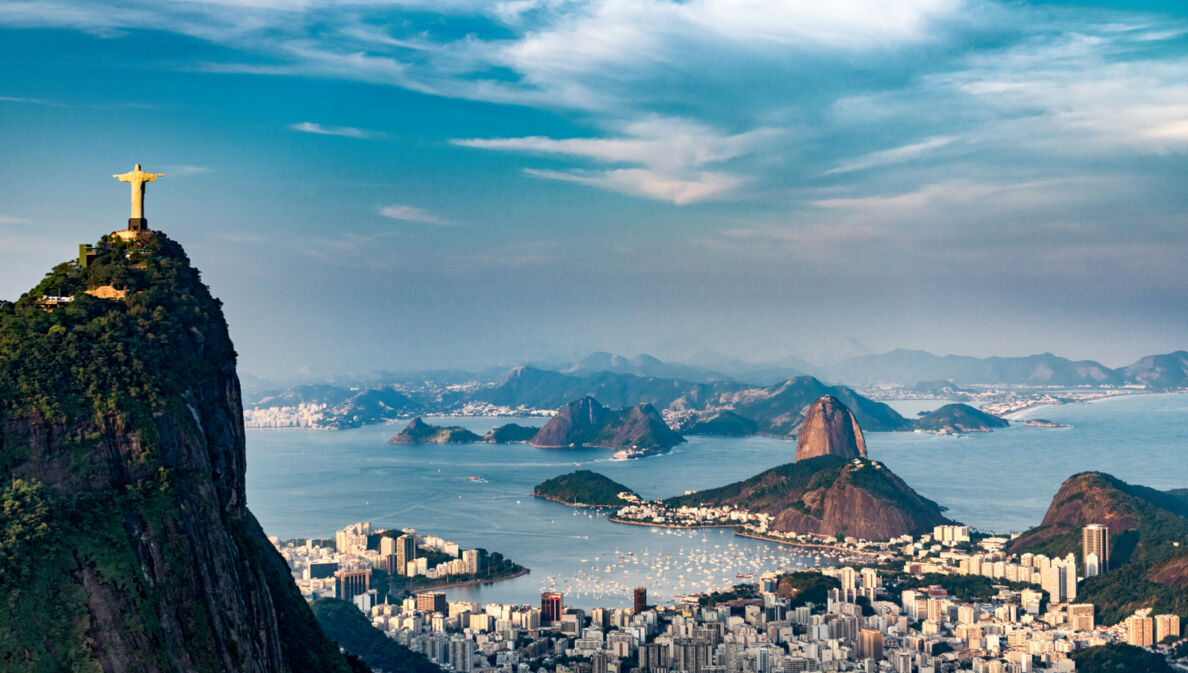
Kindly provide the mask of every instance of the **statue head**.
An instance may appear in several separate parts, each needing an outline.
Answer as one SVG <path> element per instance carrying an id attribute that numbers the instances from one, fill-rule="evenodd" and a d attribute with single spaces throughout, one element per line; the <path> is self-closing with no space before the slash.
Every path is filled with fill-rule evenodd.
<path id="1" fill-rule="evenodd" d="M 135 169 L 133 170 L 139 171 L 141 170 L 141 166 L 138 162 L 136 165 L 135 163 Z"/>

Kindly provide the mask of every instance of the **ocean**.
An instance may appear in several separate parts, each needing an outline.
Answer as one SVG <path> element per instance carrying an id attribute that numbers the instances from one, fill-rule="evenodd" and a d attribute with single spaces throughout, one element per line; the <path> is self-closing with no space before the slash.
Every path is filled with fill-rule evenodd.
<path id="1" fill-rule="evenodd" d="M 543 589 L 563 590 L 568 605 L 617 607 L 630 605 L 630 587 L 647 586 L 651 601 L 736 583 L 764 572 L 826 562 L 778 545 L 737 537 L 727 530 L 678 531 L 611 523 L 597 513 L 532 498 L 532 486 L 551 477 L 582 468 L 598 471 L 651 499 L 738 481 L 795 458 L 795 442 L 762 437 L 728 438 L 693 437 L 667 454 L 629 461 L 611 461 L 609 451 L 592 449 L 540 449 L 525 445 L 387 445 L 403 423 L 332 432 L 299 430 L 248 430 L 247 502 L 268 534 L 282 537 L 331 537 L 336 529 L 361 520 L 380 528 L 415 527 L 419 532 L 502 553 L 532 570 L 528 575 L 498 583 L 449 589 L 449 600 L 534 603 Z M 1188 465 L 1183 458 L 1188 438 L 1188 395 L 1138 395 L 1093 403 L 1042 408 L 1027 415 L 1065 423 L 1066 428 L 1013 427 L 991 433 L 953 437 L 914 433 L 867 433 L 868 450 L 922 494 L 948 508 L 947 515 L 977 528 L 1001 532 L 1020 531 L 1038 523 L 1061 481 L 1080 470 L 1101 470 L 1132 482 L 1163 489 L 1188 486 Z M 425 418 L 428 423 L 460 425 L 480 434 L 502 423 L 541 424 L 545 418 Z M 892 402 L 904 412 L 913 414 L 927 404 Z"/>

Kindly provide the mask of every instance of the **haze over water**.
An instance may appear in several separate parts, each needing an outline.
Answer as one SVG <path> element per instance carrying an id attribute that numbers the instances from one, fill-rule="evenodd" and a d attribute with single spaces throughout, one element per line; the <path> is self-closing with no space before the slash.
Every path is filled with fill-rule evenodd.
<path id="1" fill-rule="evenodd" d="M 718 567 L 712 574 L 718 586 L 735 582 L 735 577 L 805 560 L 782 547 L 711 530 L 685 533 L 611 523 L 588 513 L 531 497 L 534 484 L 581 467 L 601 472 L 651 499 L 730 483 L 793 459 L 796 443 L 765 437 L 733 438 L 694 437 L 668 454 L 632 461 L 609 461 L 609 451 L 589 449 L 546 450 L 524 445 L 393 446 L 385 442 L 400 428 L 400 423 L 335 432 L 296 430 L 248 430 L 248 503 L 268 534 L 282 537 L 331 537 L 334 530 L 360 520 L 383 528 L 414 526 L 419 532 L 502 553 L 532 570 L 528 576 L 484 586 L 450 589 L 450 600 L 533 602 L 552 577 L 567 594 L 567 603 L 586 607 L 629 605 L 627 586 L 645 584 L 654 600 L 696 590 L 692 583 L 708 573 L 702 556 L 730 557 L 732 570 Z M 1188 486 L 1188 467 L 1182 457 L 1188 432 L 1188 395 L 1142 395 L 1087 404 L 1045 408 L 1028 414 L 1069 424 L 1059 429 L 1016 426 L 991 433 L 953 437 L 911 433 L 867 433 L 870 457 L 884 462 L 920 493 L 949 508 L 947 515 L 979 529 L 1018 532 L 1038 523 L 1061 482 L 1076 471 L 1101 470 L 1131 482 L 1162 489 Z M 429 423 L 461 425 L 480 433 L 505 422 L 540 424 L 543 419 L 429 418 Z M 673 555 L 664 582 L 650 583 L 641 560 Z M 689 583 L 678 591 L 672 587 L 679 574 Z M 466 480 L 471 475 L 484 477 L 486 484 Z"/>

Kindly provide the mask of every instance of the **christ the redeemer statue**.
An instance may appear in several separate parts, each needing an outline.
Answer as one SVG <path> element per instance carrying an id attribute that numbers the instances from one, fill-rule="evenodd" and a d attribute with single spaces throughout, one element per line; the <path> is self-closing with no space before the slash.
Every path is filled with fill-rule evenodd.
<path id="1" fill-rule="evenodd" d="M 140 164 L 136 164 L 133 171 L 123 174 L 117 174 L 112 176 L 123 182 L 131 183 L 131 208 L 130 229 L 135 229 L 146 224 L 143 207 L 145 188 L 145 183 L 154 181 L 158 178 L 165 175 L 142 172 Z"/>

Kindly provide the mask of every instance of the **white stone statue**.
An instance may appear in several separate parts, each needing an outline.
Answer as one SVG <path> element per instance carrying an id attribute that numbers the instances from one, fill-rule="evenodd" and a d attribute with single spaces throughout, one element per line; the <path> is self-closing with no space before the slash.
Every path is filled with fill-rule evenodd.
<path id="1" fill-rule="evenodd" d="M 133 171 L 123 174 L 116 174 L 112 176 L 123 182 L 131 183 L 131 219 L 144 219 L 143 206 L 145 187 L 145 183 L 154 181 L 165 174 L 154 174 L 141 171 L 141 164 L 136 164 Z"/>

